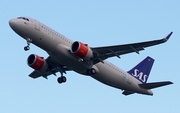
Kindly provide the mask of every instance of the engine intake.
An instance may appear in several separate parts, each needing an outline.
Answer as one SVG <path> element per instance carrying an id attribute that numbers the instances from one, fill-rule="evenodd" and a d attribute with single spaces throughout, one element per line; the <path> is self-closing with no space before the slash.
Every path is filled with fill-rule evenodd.
<path id="1" fill-rule="evenodd" d="M 72 44 L 71 48 L 71 52 L 77 56 L 83 59 L 88 60 L 93 57 L 93 53 L 91 49 L 89 48 L 87 44 L 82 44 L 84 43 L 76 41 Z"/>
<path id="2" fill-rule="evenodd" d="M 32 54 L 27 58 L 27 62 L 28 66 L 29 66 L 34 69 L 38 71 L 44 72 L 48 69 L 48 65 L 44 58 L 34 54 Z"/>

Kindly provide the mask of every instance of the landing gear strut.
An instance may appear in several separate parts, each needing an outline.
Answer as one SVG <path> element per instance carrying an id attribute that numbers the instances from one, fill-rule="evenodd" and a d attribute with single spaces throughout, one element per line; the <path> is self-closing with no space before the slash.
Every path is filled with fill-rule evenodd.
<path id="1" fill-rule="evenodd" d="M 25 40 L 27 41 L 27 46 L 24 47 L 25 52 L 26 51 L 30 49 L 30 43 L 32 43 L 32 39 L 27 38 L 29 39 Z"/>

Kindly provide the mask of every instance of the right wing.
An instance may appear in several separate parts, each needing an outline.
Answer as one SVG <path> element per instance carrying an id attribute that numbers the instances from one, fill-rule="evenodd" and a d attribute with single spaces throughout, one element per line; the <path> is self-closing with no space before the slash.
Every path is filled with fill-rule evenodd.
<path id="1" fill-rule="evenodd" d="M 34 79 L 42 76 L 43 77 L 47 79 L 47 75 L 48 76 L 52 74 L 56 75 L 57 72 L 60 72 L 62 74 L 67 72 L 65 71 L 70 71 L 70 69 L 69 69 L 65 66 L 61 65 L 58 63 L 53 59 L 49 56 L 46 60 L 47 64 L 48 62 L 48 67 L 49 69 L 44 72 L 42 72 L 35 70 L 30 74 L 28 75 L 33 78 L 34 78 Z"/>
<path id="2" fill-rule="evenodd" d="M 95 58 L 93 59 L 93 63 L 95 64 L 99 62 L 103 62 L 103 60 L 108 59 L 106 58 L 117 56 L 119 59 L 120 57 L 120 55 L 126 54 L 130 53 L 135 52 L 139 54 L 139 51 L 144 50 L 144 48 L 160 44 L 165 42 L 169 39 L 173 32 L 172 32 L 168 34 L 165 38 L 157 40 L 143 42 L 135 43 L 121 45 L 109 46 L 102 47 L 98 47 L 90 48 L 93 50 Z"/>

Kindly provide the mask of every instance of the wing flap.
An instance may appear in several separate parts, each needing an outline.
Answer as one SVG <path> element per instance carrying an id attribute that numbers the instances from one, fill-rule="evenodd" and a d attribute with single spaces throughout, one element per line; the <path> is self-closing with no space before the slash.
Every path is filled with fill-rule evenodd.
<path id="1" fill-rule="evenodd" d="M 165 81 L 163 82 L 155 82 L 151 83 L 139 84 L 140 87 L 147 89 L 151 89 L 164 86 L 167 85 L 174 84 L 170 81 Z"/>
<path id="2" fill-rule="evenodd" d="M 41 77 L 41 73 L 37 72 L 39 71 L 34 71 L 30 74 L 29 75 L 30 77 L 35 79 L 36 78 Z"/>
<path id="3" fill-rule="evenodd" d="M 55 74 L 57 71 L 58 73 L 58 68 L 54 68 L 50 70 L 48 70 L 45 72 L 40 72 L 35 70 L 30 74 L 29 75 L 30 77 L 36 79 L 34 78 L 43 77 L 47 79 L 48 76 L 52 74 L 56 75 Z"/>

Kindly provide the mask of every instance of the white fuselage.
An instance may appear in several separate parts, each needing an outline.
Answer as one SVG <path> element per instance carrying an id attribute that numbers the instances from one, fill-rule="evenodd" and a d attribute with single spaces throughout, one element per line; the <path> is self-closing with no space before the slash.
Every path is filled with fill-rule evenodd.
<path id="1" fill-rule="evenodd" d="M 22 37 L 27 40 L 27 39 L 31 39 L 33 44 L 34 44 L 44 50 L 54 59 L 59 63 L 64 65 L 78 73 L 86 75 L 86 70 L 92 68 L 85 62 L 81 62 L 83 61 L 79 58 L 74 56 L 71 52 L 71 46 L 73 42 L 73 41 L 64 36 L 50 28 L 38 21 L 34 19 L 28 17 L 29 21 L 21 19 L 14 19 L 10 20 L 10 24 L 14 31 Z M 119 89 L 133 91 L 137 93 L 152 95 L 152 91 L 150 90 L 144 89 L 137 85 L 142 83 L 136 79 L 126 72 L 120 69 L 114 65 L 107 61 L 104 61 L 104 63 L 100 62 L 94 65 L 94 67 L 98 69 L 98 73 L 95 74 L 90 77 L 92 77 L 97 80 L 103 83 L 108 85 Z"/>

